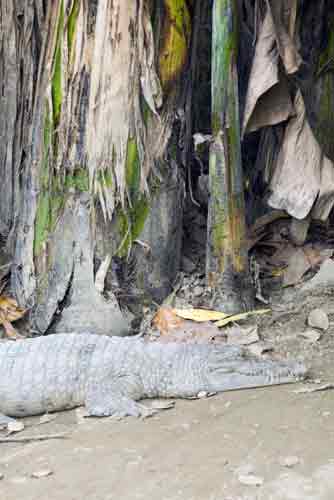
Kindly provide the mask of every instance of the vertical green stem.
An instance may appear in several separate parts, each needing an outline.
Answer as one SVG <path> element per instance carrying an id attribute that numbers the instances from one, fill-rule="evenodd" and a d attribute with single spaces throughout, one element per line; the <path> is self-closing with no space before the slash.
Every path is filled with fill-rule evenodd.
<path id="1" fill-rule="evenodd" d="M 236 0 L 215 0 L 213 8 L 212 61 L 212 130 L 213 138 L 210 154 L 210 171 L 209 175 L 210 191 L 208 222 L 207 267 L 207 276 L 208 284 L 212 287 L 217 300 L 215 306 L 224 309 L 239 309 L 245 280 L 248 276 L 247 254 L 245 242 L 245 213 L 241 159 L 237 59 L 238 28 L 237 23 L 237 9 Z"/>

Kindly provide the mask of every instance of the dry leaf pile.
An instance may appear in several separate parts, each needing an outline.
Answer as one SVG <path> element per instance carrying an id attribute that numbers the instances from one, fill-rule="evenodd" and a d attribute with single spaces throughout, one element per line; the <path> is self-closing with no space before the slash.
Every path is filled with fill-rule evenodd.
<path id="1" fill-rule="evenodd" d="M 166 342 L 197 343 L 204 343 L 216 341 L 225 341 L 228 336 L 228 332 L 221 329 L 222 327 L 248 318 L 249 316 L 263 314 L 271 312 L 271 309 L 261 309 L 238 314 L 230 315 L 217 311 L 207 309 L 193 308 L 182 309 L 169 307 L 161 307 L 153 318 L 152 327 L 160 333 L 159 341 Z M 249 335 L 252 336 L 252 340 L 248 341 L 248 333 L 243 332 L 240 327 L 240 339 L 244 338 L 243 346 L 254 341 L 254 331 L 249 330 Z M 235 336 L 235 328 L 233 333 Z"/>
<path id="2" fill-rule="evenodd" d="M 2 325 L 5 331 L 5 335 L 9 338 L 16 339 L 22 337 L 15 329 L 12 325 L 12 323 L 22 318 L 26 314 L 27 310 L 20 308 L 16 301 L 10 297 L 4 296 L 0 296 L 0 325 Z"/>
<path id="3" fill-rule="evenodd" d="M 321 233 L 321 226 L 312 225 L 309 231 L 309 236 L 306 240 L 307 233 L 305 233 L 305 242 L 297 246 L 291 239 L 291 227 L 295 221 L 281 211 L 274 211 L 264 216 L 259 218 L 254 225 L 250 228 L 248 236 L 248 245 L 252 252 L 260 271 L 261 277 L 271 278 L 280 278 L 284 287 L 298 285 L 310 271 L 317 271 L 323 262 L 332 257 L 334 252 L 333 247 L 333 241 L 324 234 Z M 327 235 L 332 234 L 328 230 Z"/>

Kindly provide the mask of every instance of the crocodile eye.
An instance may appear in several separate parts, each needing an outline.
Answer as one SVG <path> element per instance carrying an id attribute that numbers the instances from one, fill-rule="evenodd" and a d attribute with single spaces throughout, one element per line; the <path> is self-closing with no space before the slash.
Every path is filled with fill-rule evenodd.
<path id="1" fill-rule="evenodd" d="M 18 404 L 19 405 L 15 406 L 15 411 L 16 415 L 20 415 L 24 416 L 28 413 L 27 412 L 26 408 L 22 405 Z"/>

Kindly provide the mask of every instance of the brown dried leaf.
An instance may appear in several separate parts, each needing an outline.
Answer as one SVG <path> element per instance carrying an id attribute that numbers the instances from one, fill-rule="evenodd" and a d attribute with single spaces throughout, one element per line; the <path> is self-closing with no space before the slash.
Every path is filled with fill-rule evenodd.
<path id="1" fill-rule="evenodd" d="M 332 173 L 333 163 L 325 157 L 321 148 L 314 135 L 307 118 L 304 100 L 300 89 L 296 95 L 294 104 L 297 115 L 290 119 L 285 131 L 284 140 L 278 155 L 275 170 L 270 182 L 270 188 L 271 194 L 268 199 L 268 204 L 274 208 L 286 210 L 289 214 L 298 219 L 304 219 L 312 209 L 312 217 L 316 212 L 316 207 L 320 208 L 318 217 L 326 218 L 333 204 L 334 180 Z"/>
<path id="2" fill-rule="evenodd" d="M 327 259 L 332 257 L 333 253 L 333 249 L 325 248 L 317 248 L 310 246 L 304 246 L 303 250 L 306 256 L 310 263 L 311 269 L 315 268 L 320 265 Z"/>
<path id="3" fill-rule="evenodd" d="M 301 248 L 295 248 L 294 252 L 291 256 L 288 262 L 288 267 L 284 270 L 283 286 L 289 286 L 294 285 L 300 282 L 303 276 L 311 267 L 310 262 L 304 252 Z"/>
<path id="4" fill-rule="evenodd" d="M 14 339 L 18 338 L 22 338 L 11 324 L 13 322 L 17 320 L 22 318 L 26 312 L 26 309 L 20 308 L 15 300 L 6 296 L 0 296 L 0 325 L 2 325 L 5 330 L 6 336 Z"/>
<path id="5" fill-rule="evenodd" d="M 9 297 L 5 296 L 0 296 L 0 311 L 1 315 L 0 322 L 1 325 L 3 320 L 10 322 L 13 322 L 17 320 L 22 318 L 26 312 L 26 309 L 20 308 L 15 300 Z"/>
<path id="6" fill-rule="evenodd" d="M 158 329 L 162 334 L 166 334 L 170 333 L 176 329 L 181 327 L 185 323 L 182 319 L 178 317 L 173 309 L 169 307 L 161 307 L 157 312 L 152 321 L 152 326 Z"/>
<path id="7" fill-rule="evenodd" d="M 279 74 L 278 53 L 276 42 L 276 34 L 274 22 L 269 8 L 266 15 L 260 30 L 260 32 L 255 51 L 247 92 L 243 126 L 243 134 L 257 130 L 262 127 L 279 123 L 286 120 L 293 112 L 292 103 L 289 94 L 287 82 L 285 76 Z"/>
<path id="8" fill-rule="evenodd" d="M 276 268 L 271 273 L 274 277 L 283 274 L 283 286 L 291 286 L 300 282 L 307 271 L 315 268 L 327 259 L 333 255 L 333 250 L 325 248 L 316 248 L 311 245 L 307 245 L 302 248 L 288 244 L 279 250 L 272 256 L 267 261 Z"/>
<path id="9" fill-rule="evenodd" d="M 287 74 L 294 74 L 298 69 L 302 61 L 300 54 L 299 54 L 293 39 L 295 30 L 296 15 L 297 9 L 297 0 L 271 0 L 269 4 L 275 28 L 275 32 L 278 49 L 280 56 Z"/>

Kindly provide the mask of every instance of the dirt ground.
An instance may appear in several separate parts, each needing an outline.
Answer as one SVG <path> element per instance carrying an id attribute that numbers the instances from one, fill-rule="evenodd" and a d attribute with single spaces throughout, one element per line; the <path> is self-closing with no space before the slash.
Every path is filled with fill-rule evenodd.
<path id="1" fill-rule="evenodd" d="M 334 500 L 334 399 L 332 390 L 308 393 L 295 393 L 310 384 L 298 384 L 233 392 L 195 401 L 176 401 L 176 407 L 144 421 L 132 419 L 117 421 L 109 419 L 77 419 L 78 411 L 57 414 L 52 422 L 41 425 L 38 418 L 25 420 L 26 428 L 19 436 L 65 431 L 69 432 L 67 439 L 25 444 L 1 444 L 0 473 L 4 476 L 0 483 L 0 500 L 7 500 L 135 500 Z M 324 291 L 317 296 L 309 295 L 298 301 L 298 296 L 288 296 L 270 318 L 261 319 L 260 332 L 265 341 L 272 343 L 276 353 L 304 359 L 311 370 L 312 387 L 334 381 L 334 322 L 318 342 L 312 344 L 298 335 L 305 329 L 307 314 L 312 308 L 320 306 L 328 313 L 330 321 L 334 321 L 334 305 L 332 291 Z M 53 473 L 49 477 L 33 478 L 31 474 L 47 470 Z M 260 486 L 240 484 L 243 476 L 250 482 L 256 476 Z"/>

